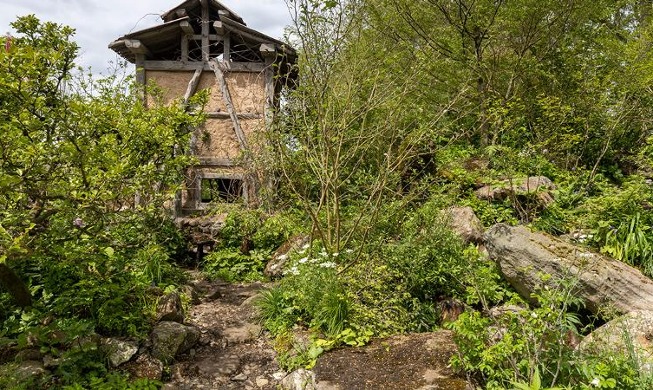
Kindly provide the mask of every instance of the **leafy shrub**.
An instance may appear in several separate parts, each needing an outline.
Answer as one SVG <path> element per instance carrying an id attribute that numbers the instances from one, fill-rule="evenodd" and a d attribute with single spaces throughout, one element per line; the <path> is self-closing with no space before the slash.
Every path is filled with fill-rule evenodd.
<path id="1" fill-rule="evenodd" d="M 634 356 L 616 354 L 598 355 L 593 352 L 576 349 L 568 340 L 579 332 L 580 320 L 576 312 L 583 304 L 574 294 L 574 280 L 563 281 L 555 288 L 545 288 L 532 296 L 537 302 L 537 307 L 529 309 L 525 308 L 517 312 L 507 311 L 496 318 L 486 317 L 476 310 L 463 313 L 455 323 L 451 324 L 460 353 L 452 358 L 453 366 L 466 371 L 473 376 L 488 389 L 520 388 L 528 389 L 556 387 L 580 389 L 608 388 L 613 389 L 642 389 L 650 387 L 652 376 L 641 374 L 640 364 Z M 592 327 L 586 327 L 583 332 L 589 331 Z"/>
<path id="2" fill-rule="evenodd" d="M 203 266 L 203 271 L 205 275 L 211 279 L 221 279 L 225 281 L 254 281 L 263 279 L 263 271 L 267 262 L 270 258 L 270 251 L 252 249 L 248 254 L 243 254 L 239 248 L 223 248 L 212 252 L 206 256 Z"/>
<path id="3" fill-rule="evenodd" d="M 542 375 L 543 383 L 553 387 L 569 376 L 572 370 L 573 347 L 564 342 L 569 333 L 576 334 L 579 320 L 569 309 L 570 305 L 580 304 L 569 289 L 545 289 L 535 296 L 540 306 L 530 311 L 525 309 L 517 313 L 508 312 L 496 319 L 485 317 L 476 311 L 464 313 L 452 326 L 456 333 L 455 339 L 461 353 L 452 359 L 454 366 L 478 375 L 482 382 L 487 384 L 488 389 L 498 389 L 518 381 L 530 383 L 537 369 Z"/>
<path id="4" fill-rule="evenodd" d="M 218 209 L 214 212 L 227 211 L 227 217 L 225 224 L 219 235 L 219 239 L 215 250 L 206 257 L 202 266 L 204 273 L 210 278 L 220 278 L 227 281 L 258 280 L 263 279 L 263 271 L 266 264 L 271 259 L 271 254 L 295 233 L 300 225 L 293 215 L 282 213 L 268 216 L 258 209 L 250 210 L 237 207 L 232 207 L 226 210 Z"/>
<path id="5" fill-rule="evenodd" d="M 336 264 L 324 255 L 314 258 L 304 257 L 291 267 L 278 286 L 264 294 L 258 305 L 263 323 L 271 330 L 277 332 L 289 328 L 291 324 L 300 323 L 331 336 L 338 334 L 346 327 L 349 315 L 350 305 L 346 291 L 339 278 L 335 269 Z"/>
<path id="6" fill-rule="evenodd" d="M 610 226 L 604 221 L 600 222 L 597 234 L 597 238 L 602 245 L 601 251 L 608 254 L 613 257 L 630 265 L 641 267 L 646 275 L 653 278 L 653 229 L 642 222 L 641 215 L 638 213 L 633 216 L 631 220 L 622 222 L 616 227 Z"/>

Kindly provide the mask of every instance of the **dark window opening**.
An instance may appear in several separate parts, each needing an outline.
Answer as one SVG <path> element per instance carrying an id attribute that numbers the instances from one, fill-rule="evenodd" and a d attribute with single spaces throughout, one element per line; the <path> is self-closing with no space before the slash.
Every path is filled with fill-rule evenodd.
<path id="1" fill-rule="evenodd" d="M 201 181 L 200 193 L 201 192 L 201 203 L 220 202 L 234 203 L 241 200 L 243 196 L 243 181 L 238 179 L 214 178 L 203 178 Z"/>

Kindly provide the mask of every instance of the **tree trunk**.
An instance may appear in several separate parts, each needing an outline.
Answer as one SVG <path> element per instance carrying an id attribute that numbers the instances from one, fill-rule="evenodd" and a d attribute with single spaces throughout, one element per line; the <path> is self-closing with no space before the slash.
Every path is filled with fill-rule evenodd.
<path id="1" fill-rule="evenodd" d="M 32 297 L 30 292 L 26 285 L 10 267 L 3 263 L 0 263 L 0 285 L 6 289 L 21 308 L 25 308 L 32 305 Z"/>
<path id="2" fill-rule="evenodd" d="M 584 301 L 587 309 L 594 313 L 601 313 L 603 309 L 612 310 L 622 314 L 635 310 L 649 310 L 653 305 L 653 281 L 645 276 L 640 271 L 621 262 L 541 233 L 533 233 L 523 226 L 515 227 L 500 224 L 492 227 L 484 236 L 486 245 L 491 259 L 497 262 L 505 278 L 523 298 L 533 302 L 531 295 L 544 285 L 540 275 L 552 276 L 546 283 L 555 287 L 557 281 L 573 278 L 577 279 L 575 294 Z"/>

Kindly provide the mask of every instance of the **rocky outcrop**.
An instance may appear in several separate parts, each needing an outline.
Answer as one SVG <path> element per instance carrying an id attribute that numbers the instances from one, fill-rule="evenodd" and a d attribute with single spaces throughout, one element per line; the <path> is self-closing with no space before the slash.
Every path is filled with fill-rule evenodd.
<path id="1" fill-rule="evenodd" d="M 471 207 L 459 207 L 453 206 L 444 210 L 444 215 L 451 229 L 467 243 L 481 243 L 483 238 L 484 228 L 481 222 Z"/>
<path id="2" fill-rule="evenodd" d="M 496 262 L 505 278 L 523 298 L 532 301 L 531 295 L 544 285 L 540 275 L 551 275 L 547 283 L 554 285 L 561 280 L 573 278 L 577 280 L 575 288 L 576 295 L 584 301 L 587 308 L 594 313 L 598 313 L 601 309 L 610 309 L 622 314 L 637 310 L 646 310 L 653 307 L 653 281 L 643 275 L 640 271 L 621 262 L 541 233 L 534 233 L 522 226 L 514 227 L 501 224 L 492 227 L 484 236 L 486 245 L 490 258 Z"/>
<path id="3" fill-rule="evenodd" d="M 640 370 L 649 374 L 653 372 L 653 311 L 634 311 L 615 319 L 594 330 L 591 334 L 584 338 L 579 347 L 581 351 L 587 352 L 604 356 L 614 354 L 629 356 L 633 353 L 640 365 Z"/>
<path id="4" fill-rule="evenodd" d="M 188 351 L 199 342 L 200 332 L 197 328 L 180 324 L 176 322 L 164 321 L 156 325 L 151 334 L 152 348 L 152 356 L 164 362 L 170 362 L 178 355 Z"/>
<path id="5" fill-rule="evenodd" d="M 548 178 L 544 176 L 535 176 L 531 177 L 511 180 L 505 180 L 497 184 L 491 185 L 486 185 L 476 190 L 475 194 L 479 199 L 488 200 L 503 200 L 512 195 L 522 195 L 532 193 L 540 193 L 547 192 L 556 188 L 553 182 Z"/>
<path id="6" fill-rule="evenodd" d="M 530 221 L 534 216 L 536 211 L 545 209 L 554 201 L 553 195 L 551 191 L 557 188 L 550 179 L 544 176 L 535 176 L 526 178 L 505 180 L 499 183 L 484 186 L 475 191 L 475 195 L 480 199 L 490 201 L 502 201 L 509 200 L 512 204 L 513 209 L 518 213 L 520 220 L 525 221 Z"/>

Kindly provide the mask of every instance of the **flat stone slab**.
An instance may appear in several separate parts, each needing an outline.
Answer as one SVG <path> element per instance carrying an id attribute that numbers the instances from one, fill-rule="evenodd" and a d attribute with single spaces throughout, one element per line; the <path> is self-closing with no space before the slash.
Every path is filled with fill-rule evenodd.
<path id="1" fill-rule="evenodd" d="M 359 348 L 345 348 L 331 351 L 319 358 L 314 370 L 317 389 L 344 390 L 401 389 L 410 390 L 433 389 L 464 390 L 470 388 L 466 380 L 449 367 L 449 359 L 457 351 L 451 331 L 442 330 L 437 332 L 416 334 L 399 335 L 383 340 L 378 340 L 365 347 Z"/>

